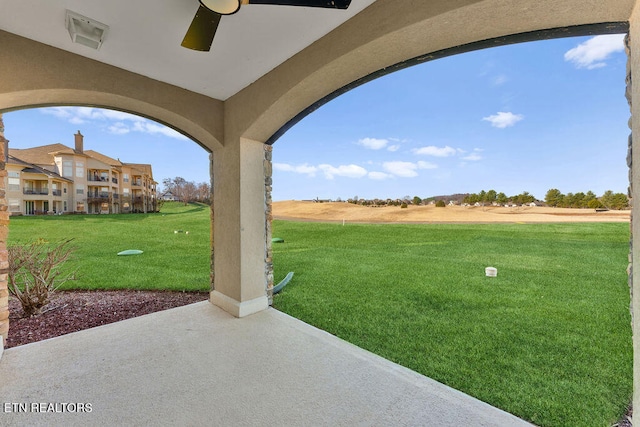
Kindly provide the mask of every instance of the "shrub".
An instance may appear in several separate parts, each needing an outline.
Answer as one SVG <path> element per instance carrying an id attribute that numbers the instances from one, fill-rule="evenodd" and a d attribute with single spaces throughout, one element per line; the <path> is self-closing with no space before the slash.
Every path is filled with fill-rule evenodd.
<path id="1" fill-rule="evenodd" d="M 72 239 L 67 240 L 55 245 L 50 245 L 42 239 L 38 240 L 27 245 L 17 245 L 8 247 L 8 286 L 10 294 L 18 299 L 26 316 L 41 314 L 42 310 L 50 301 L 51 295 L 64 283 L 75 278 L 74 272 L 66 273 L 62 271 L 62 267 L 72 254 L 73 250 L 69 245 Z"/>
<path id="2" fill-rule="evenodd" d="M 446 205 L 444 201 L 445 200 L 438 200 L 435 205 L 437 207 L 446 207 Z"/>
<path id="3" fill-rule="evenodd" d="M 408 208 L 408 206 L 406 202 L 403 202 L 400 206 L 400 208 Z"/>

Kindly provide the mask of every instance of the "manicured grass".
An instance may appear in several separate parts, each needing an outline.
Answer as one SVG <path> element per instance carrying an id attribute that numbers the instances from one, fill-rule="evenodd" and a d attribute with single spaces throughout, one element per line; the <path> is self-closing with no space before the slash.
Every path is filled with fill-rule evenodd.
<path id="1" fill-rule="evenodd" d="M 64 289 L 128 289 L 151 290 L 208 291 L 210 270 L 210 236 L 209 207 L 205 205 L 184 205 L 177 203 L 165 203 L 161 213 L 108 215 L 76 215 L 25 217 L 11 217 L 9 228 L 9 244 L 27 243 L 40 238 L 52 243 L 69 238 L 75 239 L 72 244 L 76 249 L 68 267 L 78 269 L 78 279 L 65 285 Z M 142 255 L 126 256 L 117 256 L 118 252 L 129 249 L 139 249 L 144 251 Z M 178 230 L 189 231 L 189 234 L 173 232 Z"/>
<path id="2" fill-rule="evenodd" d="M 286 241 L 273 246 L 276 283 L 292 270 L 296 276 L 274 300 L 275 307 L 344 339 L 541 426 L 610 426 L 623 412 L 632 394 L 632 352 L 627 279 L 628 223 L 577 224 L 411 225 L 371 225 L 304 223 L 275 221 L 273 235 Z M 79 278 L 66 288 L 95 289 L 160 289 L 184 291 L 209 289 L 209 207 L 167 203 L 160 214 L 98 215 L 10 218 L 9 244 L 26 243 L 40 238 L 52 242 L 73 237 L 76 250 L 71 267 L 78 268 Z M 117 257 L 116 253 L 126 249 L 143 249 L 142 256 Z M 498 276 L 490 279 L 483 274 L 486 265 L 498 268 Z"/>
<path id="3" fill-rule="evenodd" d="M 285 239 L 285 243 L 273 245 L 276 282 L 291 270 L 296 273 L 291 283 L 273 299 L 276 308 L 382 356 L 541 426 L 609 426 L 618 419 L 630 401 L 632 390 L 632 344 L 626 271 L 629 246 L 628 223 L 570 224 L 414 225 L 343 225 L 275 221 L 273 235 Z M 488 279 L 483 272 L 486 265 L 498 268 L 498 277 Z"/>

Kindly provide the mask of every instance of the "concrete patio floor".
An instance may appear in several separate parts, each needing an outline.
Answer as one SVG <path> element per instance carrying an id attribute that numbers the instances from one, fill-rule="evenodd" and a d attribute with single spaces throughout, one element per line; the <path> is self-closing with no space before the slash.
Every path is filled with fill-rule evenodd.
<path id="1" fill-rule="evenodd" d="M 0 425 L 92 426 L 96 425 L 269 426 L 515 426 L 529 424 L 511 415 L 357 347 L 273 309 L 241 319 L 234 318 L 208 302 L 201 302 L 6 350 L 0 363 Z M 90 404 L 90 412 L 79 412 L 80 406 L 63 404 Z M 36 408 L 55 412 L 34 412 Z"/>

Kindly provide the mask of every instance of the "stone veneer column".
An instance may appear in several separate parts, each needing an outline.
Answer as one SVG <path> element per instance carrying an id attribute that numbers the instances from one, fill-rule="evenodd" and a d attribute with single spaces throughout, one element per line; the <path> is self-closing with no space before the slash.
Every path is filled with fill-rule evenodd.
<path id="1" fill-rule="evenodd" d="M 214 198 L 213 194 L 214 184 L 214 160 L 213 153 L 209 154 L 210 166 L 210 292 L 213 292 L 215 288 L 214 285 L 215 280 L 214 259 Z"/>
<path id="2" fill-rule="evenodd" d="M 8 335 L 9 328 L 8 287 L 7 280 L 8 254 L 6 244 L 8 229 L 9 217 L 5 195 L 5 178 L 7 174 L 5 167 L 5 160 L 8 141 L 4 138 L 4 126 L 1 112 L 0 115 L 0 338 L 0 356 Z"/>
<path id="3" fill-rule="evenodd" d="M 631 59 L 630 38 L 628 33 L 624 40 L 625 49 L 627 56 L 626 74 L 625 81 L 626 84 L 625 95 L 631 111 L 632 101 L 632 89 L 631 66 Z M 627 270 L 628 278 L 628 283 L 630 290 L 630 307 L 632 328 L 633 330 L 633 215 L 631 215 L 630 224 L 630 235 L 629 262 Z M 629 180 L 628 195 L 631 200 L 633 200 L 633 162 L 632 155 L 633 142 L 632 131 L 628 138 L 628 150 L 626 159 L 629 170 Z M 630 117 L 628 124 L 630 129 L 632 129 L 632 121 Z"/>
<path id="4" fill-rule="evenodd" d="M 273 298 L 273 291 L 274 279 L 272 255 L 273 255 L 272 248 L 272 199 L 271 195 L 272 189 L 272 146 L 264 144 L 264 162 L 263 162 L 265 181 L 265 209 L 266 245 L 265 268 L 268 303 L 272 306 Z"/>
<path id="5" fill-rule="evenodd" d="M 633 80 L 640 81 L 640 53 L 638 49 L 638 44 L 634 41 L 640 39 L 640 9 L 636 7 L 629 21 L 629 32 L 625 40 L 626 51 L 628 56 L 626 83 L 626 95 L 631 111 L 631 116 L 629 123 L 631 130 L 629 141 L 628 163 L 630 167 L 631 195 L 635 196 L 635 191 L 640 188 L 640 172 L 635 171 L 640 167 L 640 147 L 636 147 L 639 138 L 633 138 L 634 135 L 640 135 L 640 111 L 637 111 L 640 106 L 640 85 L 633 85 Z M 640 225 L 640 221 L 634 218 L 640 211 L 640 197 L 636 197 L 632 197 L 631 232 L 631 265 L 629 269 L 630 274 L 632 321 L 633 345 L 633 408 L 640 409 L 640 327 L 637 323 L 640 319 L 640 300 L 640 291 L 634 289 L 640 282 L 640 277 L 635 278 L 640 273 L 640 269 L 632 267 L 640 265 L 640 249 L 633 247 L 633 235 L 640 235 L 640 229 L 636 230 Z M 638 417 L 634 415 L 633 422 Z"/>

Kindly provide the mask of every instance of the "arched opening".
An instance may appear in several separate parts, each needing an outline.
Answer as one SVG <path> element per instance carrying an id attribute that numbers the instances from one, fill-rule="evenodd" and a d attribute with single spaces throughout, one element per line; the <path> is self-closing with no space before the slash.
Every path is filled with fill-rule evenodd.
<path id="1" fill-rule="evenodd" d="M 274 200 L 318 200 L 392 198 L 440 196 L 494 189 L 512 195 L 528 190 L 544 201 L 546 191 L 567 182 L 564 192 L 595 191 L 599 196 L 609 188 L 625 194 L 629 178 L 626 164 L 629 110 L 624 95 L 626 56 L 621 48 L 608 66 L 589 64 L 579 70 L 566 58 L 569 51 L 588 42 L 591 37 L 535 43 L 480 51 L 414 67 L 383 80 L 373 81 L 332 101 L 287 131 L 274 146 Z M 514 403 L 528 380 L 537 386 L 521 395 L 548 394 L 566 386 L 565 399 L 581 393 L 568 382 L 584 383 L 597 361 L 611 352 L 608 344 L 601 347 L 602 355 L 595 358 L 591 352 L 609 332 L 600 328 L 584 339 L 581 353 L 569 337 L 589 333 L 575 322 L 577 313 L 571 310 L 548 311 L 547 316 L 566 316 L 565 324 L 571 331 L 553 329 L 540 318 L 541 329 L 549 328 L 549 349 L 568 339 L 556 358 L 543 363 L 554 375 L 547 386 L 527 368 L 534 358 L 520 361 L 506 371 L 528 372 L 529 378 L 515 380 L 513 389 L 487 379 L 480 381 L 496 393 L 491 397 L 474 392 L 470 379 L 511 363 L 496 354 L 513 354 L 519 350 L 496 347 L 497 353 L 476 366 L 466 364 L 487 350 L 481 345 L 468 347 L 451 366 L 444 362 L 467 343 L 464 330 L 483 330 L 482 326 L 463 320 L 477 310 L 491 312 L 502 296 L 479 294 L 467 300 L 454 285 L 449 295 L 426 292 L 406 283 L 430 286 L 429 276 L 449 287 L 452 281 L 474 287 L 476 280 L 463 273 L 470 250 L 481 240 L 480 249 L 523 254 L 521 277 L 510 284 L 536 287 L 548 281 L 552 272 L 534 266 L 545 251 L 531 250 L 519 244 L 539 245 L 542 240 L 525 238 L 509 248 L 506 240 L 496 239 L 494 247 L 483 243 L 505 233 L 536 235 L 536 225 L 497 227 L 474 225 L 465 230 L 440 226 L 408 226 L 383 233 L 380 226 L 370 231 L 358 225 L 342 227 L 339 215 L 326 228 L 315 224 L 274 225 L 274 235 L 289 240 L 288 246 L 274 246 L 276 279 L 294 269 L 300 285 L 275 298 L 275 307 L 416 370 L 425 360 L 425 375 L 453 384 L 452 376 L 465 377 L 455 386 L 536 423 L 565 425 L 593 422 L 592 401 L 582 401 L 579 411 L 587 416 L 581 422 L 561 404 L 542 403 L 535 409 Z M 608 374 L 589 387 L 596 390 L 616 375 L 625 392 L 613 399 L 614 415 L 626 406 L 631 392 L 631 348 L 626 267 L 628 262 L 628 225 L 616 223 L 606 233 L 617 234 L 616 242 L 591 242 L 592 249 L 614 246 L 614 274 L 604 281 L 616 288 L 615 312 L 607 311 L 597 279 L 583 295 L 574 289 L 555 297 L 562 299 L 573 293 L 575 305 L 588 312 L 595 306 L 600 313 L 587 322 L 617 324 L 618 342 L 624 344 Z M 602 273 L 594 264 L 583 265 L 573 257 L 575 249 L 558 241 L 554 252 L 557 275 L 565 275 L 573 283 L 587 282 Z M 526 326 L 513 319 L 494 330 L 500 336 L 513 326 L 517 333 L 508 340 L 538 339 L 535 323 Z M 435 321 L 422 323 L 424 335 L 410 335 L 406 332 L 424 311 Z M 446 317 L 464 323 L 452 334 L 436 327 Z M 446 249 L 451 234 L 461 233 L 457 250 Z M 538 233 L 564 233 L 561 227 L 544 229 L 540 224 Z M 371 245 L 372 251 L 346 243 L 361 240 Z M 486 330 L 475 337 L 491 342 L 492 333 Z M 511 52 L 514 60 L 507 62 L 496 51 Z M 400 267 L 385 264 L 384 250 Z M 587 227 L 570 238 L 580 240 L 580 233 L 597 233 Z M 316 211 L 330 211 L 329 205 L 315 203 Z M 568 172 L 567 162 L 580 164 L 581 168 Z M 601 76 L 586 83 L 582 78 L 599 72 Z M 555 411 L 555 420 L 535 418 Z M 449 270 L 429 267 L 429 262 L 448 266 Z M 480 277 L 479 287 L 496 285 Z M 568 371 L 554 371 L 565 360 Z M 583 370 L 568 374 L 582 360 Z M 421 227 L 432 228 L 416 239 Z M 508 409 L 497 402 L 512 400 Z M 501 293 L 520 292 L 508 286 Z M 434 352 L 431 345 L 445 349 L 442 353 Z M 484 277 L 483 264 L 475 272 Z M 370 317 L 354 314 L 369 310 Z M 530 346 L 519 351 L 532 355 Z M 608 181 L 600 190 L 591 187 Z M 351 306 L 342 301 L 353 297 Z M 407 240 L 394 241 L 396 234 Z"/>
<path id="2" fill-rule="evenodd" d="M 11 326 L 6 344 L 11 347 L 176 306 L 207 299 L 210 286 L 210 188 L 209 153 L 193 141 L 170 128 L 142 117 L 117 111 L 90 107 L 48 107 L 7 112 L 2 115 L 7 146 L 5 193 L 10 216 L 8 246 L 28 246 L 35 242 L 52 247 L 62 241 L 71 240 L 72 256 L 64 267 L 65 271 L 74 271 L 75 280 L 63 284 L 59 292 L 51 293 L 50 303 L 43 307 L 39 319 L 24 318 L 18 299 L 10 299 Z M 127 250 L 143 251 L 139 256 L 117 256 Z"/>

